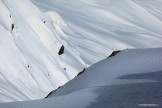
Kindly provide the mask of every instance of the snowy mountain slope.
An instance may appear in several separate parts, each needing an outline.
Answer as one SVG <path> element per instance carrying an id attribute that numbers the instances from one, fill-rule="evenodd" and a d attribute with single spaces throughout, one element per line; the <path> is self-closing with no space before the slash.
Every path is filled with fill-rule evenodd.
<path id="1" fill-rule="evenodd" d="M 139 105 L 144 103 L 149 104 L 155 105 L 155 107 L 160 107 L 162 102 L 162 82 L 161 78 L 162 74 L 162 48 L 154 48 L 150 49 L 137 49 L 127 50 L 123 51 L 115 56 L 101 61 L 95 64 L 89 68 L 82 74 L 69 82 L 59 89 L 51 98 L 33 101 L 22 102 L 6 103 L 1 103 L 0 106 L 2 108 L 16 108 L 20 107 L 29 108 L 33 108 L 37 107 L 42 108 L 54 108 L 52 107 L 61 108 L 76 108 L 74 107 L 81 108 L 117 108 L 121 107 L 126 108 L 135 108 L 140 107 Z"/>
<path id="2" fill-rule="evenodd" d="M 74 92 L 81 89 L 88 88 L 98 87 L 115 85 L 140 83 L 144 83 L 161 82 L 160 78 L 162 77 L 162 66 L 161 68 L 162 62 L 161 63 L 162 57 L 162 48 L 155 48 L 153 49 L 139 49 L 125 50 L 119 53 L 114 57 L 109 58 L 99 62 L 93 65 L 89 68 L 85 70 L 85 72 L 66 84 L 57 91 L 55 93 L 52 97 L 69 94 L 69 93 Z M 159 95 L 162 95 L 160 92 Z M 158 75 L 160 76 L 156 76 L 156 74 Z"/>
<path id="3" fill-rule="evenodd" d="M 158 47 L 162 46 L 162 34 L 161 27 L 162 29 L 161 13 L 161 7 L 159 6 L 161 2 L 157 0 L 149 0 L 149 2 L 134 1 L 128 0 L 99 0 L 101 1 L 93 0 L 88 1 L 84 0 L 77 0 L 79 1 L 71 0 L 70 1 L 64 0 L 31 0 L 32 2 L 28 0 L 0 0 L 0 101 L 2 102 L 27 100 L 44 98 L 49 92 L 64 84 L 68 81 L 76 76 L 80 71 L 105 58 L 114 50 L 120 50 L 128 48 L 139 48 Z M 148 10 L 149 6 L 153 10 Z"/>
<path id="4" fill-rule="evenodd" d="M 140 5 L 145 9 L 158 18 L 158 19 L 162 20 L 162 14 L 161 16 L 162 8 L 161 6 L 162 2 L 161 0 L 132 0 L 139 5 Z"/>
<path id="5" fill-rule="evenodd" d="M 73 51 L 73 49 L 69 47 L 68 49 L 66 43 L 60 41 L 57 37 L 58 34 L 55 31 L 55 26 L 59 29 L 59 22 L 61 20 L 57 14 L 51 13 L 44 14 L 36 7 L 30 2 L 25 0 L 19 0 L 21 1 L 13 0 L 7 0 L 3 1 L 1 0 L 0 4 L 2 5 L 1 13 L 2 13 L 0 29 L 1 29 L 1 39 L 0 68 L 1 76 L 0 74 L 1 79 L 0 96 L 0 101 L 15 101 L 22 100 L 37 99 L 45 97 L 50 91 L 65 83 L 69 80 L 73 78 L 78 72 L 82 70 L 85 64 L 80 58 L 76 58 L 77 52 L 75 55 L 68 51 Z M 65 51 L 67 52 L 63 56 L 58 54 L 60 49 L 63 44 L 64 43 Z M 53 22 L 49 15 L 57 19 Z M 72 66 L 72 63 L 76 64 Z M 66 70 L 62 69 L 66 67 Z M 45 23 L 42 21 L 46 21 Z"/>
<path id="6" fill-rule="evenodd" d="M 73 39 L 77 40 L 77 35 L 91 41 L 93 41 L 96 43 L 100 43 L 104 46 L 110 50 L 114 50 L 128 48 L 152 47 L 156 47 L 160 46 L 161 40 L 161 29 L 162 23 L 156 15 L 152 14 L 153 12 L 157 14 L 157 11 L 161 12 L 162 11 L 160 7 L 158 6 L 157 8 L 157 4 L 161 5 L 162 3 L 158 1 L 154 0 L 149 0 L 153 2 L 148 2 L 148 4 L 152 7 L 152 12 L 148 11 L 147 10 L 143 5 L 138 5 L 136 0 L 133 1 L 129 0 L 99 0 L 101 1 L 96 0 L 92 0 L 88 1 L 84 0 L 77 0 L 79 1 L 71 0 L 70 2 L 65 0 L 50 0 L 46 1 L 40 0 L 30 0 L 33 2 L 37 5 L 44 11 L 53 10 L 58 12 L 66 22 L 68 26 L 73 32 L 72 34 L 68 29 L 65 32 L 71 33 L 72 36 L 71 40 Z M 140 0 L 139 4 L 143 4 L 147 3 L 147 1 L 143 0 Z M 156 45 L 158 41 L 159 45 Z M 78 45 L 74 43 L 76 47 Z M 159 10 L 155 9 L 158 8 Z M 161 14 L 158 15 L 161 16 Z M 142 2 L 145 1 L 144 3 Z"/>

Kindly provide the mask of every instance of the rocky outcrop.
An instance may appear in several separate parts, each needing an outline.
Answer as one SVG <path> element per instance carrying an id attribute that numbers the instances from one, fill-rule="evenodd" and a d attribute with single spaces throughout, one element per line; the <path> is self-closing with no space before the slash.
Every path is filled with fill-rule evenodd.
<path id="1" fill-rule="evenodd" d="M 107 57 L 109 58 L 114 56 L 121 52 L 120 50 L 116 51 L 113 51 L 111 55 Z"/>
<path id="2" fill-rule="evenodd" d="M 60 55 L 62 55 L 64 52 L 64 47 L 63 44 L 58 53 Z"/>

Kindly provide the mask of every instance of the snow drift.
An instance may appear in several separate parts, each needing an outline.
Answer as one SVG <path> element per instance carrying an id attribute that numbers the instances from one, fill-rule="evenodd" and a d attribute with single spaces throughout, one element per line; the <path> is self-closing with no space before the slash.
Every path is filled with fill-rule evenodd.
<path id="1" fill-rule="evenodd" d="M 72 79 L 80 72 L 84 69 L 101 60 L 108 57 L 113 50 L 122 50 L 128 48 L 143 48 L 158 47 L 162 46 L 162 19 L 161 8 L 157 5 L 162 3 L 158 0 L 152 0 L 152 2 L 146 2 L 126 0 L 107 0 L 109 1 L 101 0 L 100 1 L 94 0 L 87 1 L 85 0 L 73 0 L 69 1 L 65 0 L 12 0 L 0 0 L 0 102 L 19 101 L 44 98 L 48 93 Z"/>
<path id="2" fill-rule="evenodd" d="M 155 48 L 151 49 L 142 49 L 126 50 L 119 53 L 115 56 L 101 61 L 93 65 L 89 68 L 85 70 L 85 72 L 72 80 L 56 91 L 51 97 L 51 98 L 33 101 L 23 102 L 5 103 L 1 103 L 0 106 L 2 108 L 15 108 L 19 107 L 30 108 L 54 108 L 52 107 L 61 108 L 76 108 L 74 107 L 81 108 L 117 108 L 121 107 L 126 108 L 137 108 L 141 104 L 153 104 L 157 107 L 161 106 L 162 100 L 162 82 L 161 78 L 162 74 L 162 48 Z"/>

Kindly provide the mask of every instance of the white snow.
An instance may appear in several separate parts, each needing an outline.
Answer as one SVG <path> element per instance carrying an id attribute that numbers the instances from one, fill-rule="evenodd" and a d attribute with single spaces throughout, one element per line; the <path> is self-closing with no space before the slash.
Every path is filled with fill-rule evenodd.
<path id="1" fill-rule="evenodd" d="M 155 48 L 153 49 L 139 49 L 125 50 L 115 56 L 105 60 L 99 62 L 87 69 L 84 74 L 82 74 L 71 81 L 70 81 L 64 86 L 57 91 L 54 96 L 56 95 L 57 96 L 64 95 L 81 89 L 86 88 L 100 87 L 110 85 L 132 84 L 137 83 L 143 83 L 158 82 L 157 79 L 155 79 L 157 76 L 154 79 L 154 76 L 151 77 L 153 78 L 147 78 L 147 75 L 142 78 L 139 77 L 132 79 L 128 77 L 128 79 L 121 78 L 128 75 L 144 74 L 153 73 L 159 72 L 161 76 L 162 72 L 161 73 L 162 68 L 162 48 Z"/>
<path id="2" fill-rule="evenodd" d="M 150 0 L 147 2 L 144 0 L 99 0 L 88 0 L 90 1 L 82 0 L 39 0 L 0 0 L 0 102 L 22 101 L 25 100 L 42 99 L 51 91 L 64 84 L 75 77 L 79 72 L 97 62 L 107 57 L 115 50 L 121 50 L 131 48 L 147 48 L 162 47 L 162 14 L 160 14 L 162 10 L 160 6 L 161 1 L 157 0 Z M 59 55 L 58 53 L 63 45 L 65 47 L 63 54 Z M 102 83 L 98 81 L 102 77 L 97 77 L 96 85 Z M 122 66 L 117 67 L 122 69 Z"/>
<path id="3" fill-rule="evenodd" d="M 127 50 L 123 51 L 115 56 L 104 60 L 97 63 L 88 68 L 84 73 L 77 77 L 72 80 L 56 91 L 51 98 L 33 101 L 20 102 L 10 103 L 1 103 L 0 106 L 2 108 L 18 108 L 16 107 L 33 108 L 37 107 L 42 108 L 54 108 L 52 107 L 61 108 L 106 108 L 108 107 L 113 108 L 117 108 L 121 107 L 126 108 L 131 108 L 129 107 L 137 108 L 139 104 L 144 103 L 152 103 L 157 105 L 161 105 L 161 98 L 162 82 L 161 78 L 162 72 L 162 48 L 154 48 L 150 49 L 137 49 Z"/>

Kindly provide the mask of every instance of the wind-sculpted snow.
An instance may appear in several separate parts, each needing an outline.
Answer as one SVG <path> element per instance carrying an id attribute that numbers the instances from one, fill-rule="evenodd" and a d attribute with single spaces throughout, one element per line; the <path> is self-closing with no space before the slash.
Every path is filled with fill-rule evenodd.
<path id="1" fill-rule="evenodd" d="M 33 101 L 22 102 L 8 103 L 1 103 L 0 106 L 2 108 L 54 108 L 52 107 L 61 108 L 118 108 L 136 108 L 141 107 L 145 105 L 149 107 L 161 107 L 162 99 L 162 78 L 161 80 L 162 72 L 162 48 L 153 48 L 151 49 L 137 49 L 125 50 L 119 53 L 113 57 L 103 60 L 97 63 L 86 69 L 84 73 L 75 78 L 60 88 L 51 96 L 51 98 Z"/>
<path id="2" fill-rule="evenodd" d="M 69 81 L 84 69 L 101 60 L 108 57 L 114 50 L 122 50 L 128 48 L 143 48 L 158 47 L 162 46 L 162 14 L 160 14 L 162 10 L 160 6 L 161 2 L 158 0 L 149 0 L 149 2 L 143 2 L 139 0 L 88 0 L 44 0 L 0 0 L 0 102 L 19 101 L 44 98 L 48 93 Z"/>
<path id="3" fill-rule="evenodd" d="M 1 71 L 0 80 L 1 84 L 0 91 L 0 101 L 13 101 L 35 99 L 44 98 L 49 92 L 61 85 L 62 85 L 75 76 L 80 71 L 86 66 L 83 61 L 76 52 L 73 48 L 68 47 L 65 41 L 61 40 L 57 32 L 56 28 L 61 30 L 61 27 L 66 26 L 59 15 L 52 12 L 43 13 L 36 7 L 30 2 L 26 0 L 1 0 L 0 5 L 2 5 L 1 14 L 0 36 L 1 36 L 0 40 L 0 46 L 1 50 L 0 57 L 0 73 Z M 62 46 L 66 46 L 64 47 L 65 53 L 61 55 L 58 55 L 59 51 L 62 47 Z M 63 69 L 66 68 L 66 70 Z"/>

